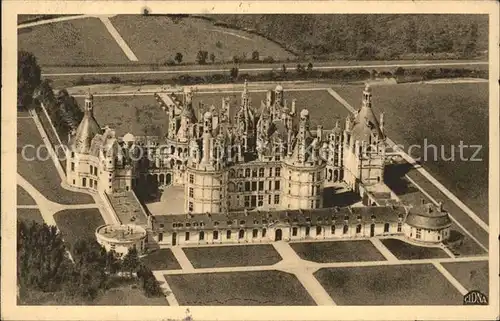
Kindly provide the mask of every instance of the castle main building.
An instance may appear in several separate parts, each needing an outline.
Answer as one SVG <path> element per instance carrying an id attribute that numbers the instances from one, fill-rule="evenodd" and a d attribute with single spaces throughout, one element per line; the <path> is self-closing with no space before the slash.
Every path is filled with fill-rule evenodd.
<path id="1" fill-rule="evenodd" d="M 221 107 L 199 108 L 196 112 L 193 103 L 193 94 L 188 87 L 180 98 L 172 94 L 163 100 L 157 94 L 157 99 L 168 115 L 168 133 L 166 137 L 134 137 L 131 133 L 119 138 L 112 129 L 99 126 L 93 115 L 93 97 L 89 94 L 85 100 L 85 115 L 70 143 L 67 160 L 67 183 L 75 187 L 95 189 L 109 194 L 131 190 L 151 183 L 183 185 L 185 189 L 185 213 L 215 213 L 259 209 L 263 210 L 314 209 L 323 207 L 323 188 L 338 182 L 343 182 L 366 198 L 365 204 L 379 204 L 374 191 L 387 190 L 383 182 L 385 155 L 385 148 L 382 115 L 379 122 L 372 109 L 372 96 L 370 87 L 366 87 L 363 93 L 362 105 L 356 115 L 347 117 L 343 129 L 338 122 L 332 130 L 324 130 L 321 125 L 311 129 L 308 109 L 298 110 L 295 99 L 288 104 L 281 84 L 267 92 L 265 101 L 260 101 L 260 108 L 253 108 L 246 81 L 239 106 L 232 106 L 228 98 L 223 98 Z"/>

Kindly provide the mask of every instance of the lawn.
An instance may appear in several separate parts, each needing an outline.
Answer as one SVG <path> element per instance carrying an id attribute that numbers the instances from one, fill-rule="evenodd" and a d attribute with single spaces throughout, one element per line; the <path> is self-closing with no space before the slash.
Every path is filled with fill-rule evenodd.
<path id="1" fill-rule="evenodd" d="M 489 296 L 489 261 L 477 261 L 475 262 L 459 262 L 441 263 L 468 291 L 477 290 Z"/>
<path id="2" fill-rule="evenodd" d="M 18 208 L 17 211 L 17 220 L 23 221 L 24 222 L 28 224 L 31 224 L 34 220 L 36 223 L 43 224 L 44 220 L 42 216 L 40 211 L 37 209 L 26 209 Z"/>
<path id="3" fill-rule="evenodd" d="M 338 305 L 462 305 L 462 296 L 450 282 L 438 271 L 432 265 L 424 264 L 398 265 L 320 269 L 315 276 Z"/>
<path id="4" fill-rule="evenodd" d="M 80 239 L 91 239 L 95 240 L 95 231 L 97 227 L 104 224 L 104 221 L 98 209 L 65 210 L 55 213 L 54 218 L 58 228 L 61 232 L 64 240 L 69 246 L 70 248 Z"/>
<path id="5" fill-rule="evenodd" d="M 319 242 L 310 242 L 290 243 L 290 245 L 302 259 L 320 263 L 341 262 L 377 261 L 385 261 L 384 257 L 369 240 L 357 240 L 355 241 L 341 241 Z"/>
<path id="6" fill-rule="evenodd" d="M 182 249 L 192 264 L 194 268 L 213 268 L 228 267 L 251 266 L 271 265 L 277 263 L 282 260 L 281 256 L 275 251 L 273 246 L 268 244 L 263 245 L 250 245 L 228 246 L 200 247 L 186 247 Z"/>
<path id="7" fill-rule="evenodd" d="M 42 67 L 46 65 L 89 65 L 112 64 L 121 64 L 130 62 L 115 40 L 107 30 L 102 22 L 96 18 L 83 18 L 69 21 L 65 21 L 41 25 L 34 27 L 18 29 L 18 49 L 32 52 L 36 57 L 38 62 Z"/>
<path id="8" fill-rule="evenodd" d="M 140 259 L 146 265 L 152 270 L 180 269 L 181 267 L 170 249 L 158 249 L 145 256 Z"/>
<path id="9" fill-rule="evenodd" d="M 308 306 L 315 305 L 314 301 L 293 274 L 290 274 L 278 271 L 253 271 L 249 272 L 239 272 L 209 273 L 174 275 L 164 275 L 180 305 L 233 306 Z"/>
<path id="10" fill-rule="evenodd" d="M 423 247 L 410 244 L 398 239 L 381 239 L 381 241 L 388 249 L 391 252 L 400 260 L 430 259 L 435 258 L 446 258 L 450 257 L 440 248 L 432 247 Z"/>
<path id="11" fill-rule="evenodd" d="M 145 135 L 146 131 L 150 135 L 164 136 L 167 132 L 168 124 L 168 118 L 166 112 L 163 111 L 152 95 L 142 96 L 98 96 L 94 97 L 94 115 L 99 124 L 103 127 L 107 125 L 115 130 L 118 136 L 122 136 L 129 132 L 135 135 Z M 78 104 L 82 109 L 84 105 L 84 97 L 77 97 Z"/>
<path id="12" fill-rule="evenodd" d="M 393 139 L 396 143 L 405 145 L 407 152 L 409 146 L 415 144 L 422 147 L 413 149 L 412 156 L 421 156 L 423 165 L 441 182 L 475 211 L 483 220 L 488 221 L 488 101 L 488 83 L 459 83 L 454 84 L 409 84 L 373 86 L 373 107 L 377 116 L 380 112 L 385 112 L 385 126 L 388 136 Z M 345 86 L 334 89 L 356 109 L 361 105 L 362 86 Z M 483 146 L 476 158 L 483 161 L 460 161 L 460 140 L 465 145 L 478 145 Z M 468 160 L 475 152 L 476 148 L 464 148 L 463 155 Z M 442 158 L 451 158 L 452 150 L 456 159 L 447 161 Z M 435 152 L 431 144 L 437 146 L 437 152 Z M 423 158 L 427 150 L 427 159 Z M 435 161 L 434 157 L 435 153 L 438 157 Z"/>
<path id="13" fill-rule="evenodd" d="M 325 90 L 295 91 L 287 89 L 285 84 L 284 89 L 284 96 L 288 106 L 291 107 L 292 99 L 296 99 L 296 108 L 298 113 L 303 109 L 308 109 L 310 113 L 310 124 L 313 130 L 319 124 L 323 125 L 325 130 L 334 128 L 336 121 L 339 120 L 341 126 L 344 124 L 346 116 L 349 115 L 348 110 L 335 99 Z M 193 100 L 194 106 L 198 107 L 199 101 L 208 107 L 212 105 L 219 107 L 223 97 L 230 97 L 232 109 L 231 114 L 236 116 L 241 100 L 241 91 L 235 92 L 210 94 L 202 93 L 195 94 Z M 266 93 L 261 91 L 259 92 L 250 92 L 253 108 L 259 113 L 261 100 L 265 100 Z M 272 85 L 267 89 L 274 90 L 274 86 Z"/>
<path id="14" fill-rule="evenodd" d="M 55 292 L 43 292 L 31 289 L 26 291 L 21 290 L 21 298 L 17 300 L 19 305 L 37 305 L 52 306 L 59 305 L 63 306 L 74 305 L 95 305 L 118 306 L 169 306 L 164 296 L 156 297 L 147 297 L 144 293 L 138 281 L 134 280 L 121 280 L 119 284 L 112 284 L 110 289 L 105 292 L 101 291 L 95 299 L 91 301 L 86 300 L 81 298 L 68 296 L 65 292 L 61 291 Z"/>
<path id="15" fill-rule="evenodd" d="M 17 172 L 27 180 L 42 194 L 51 201 L 63 204 L 76 204 L 93 203 L 92 197 L 87 194 L 74 192 L 66 190 L 61 187 L 60 177 L 51 158 L 49 156 L 33 120 L 28 118 L 18 119 L 17 142 Z M 36 158 L 36 152 L 37 148 L 39 151 L 40 158 L 33 160 L 28 160 L 31 158 Z M 34 146 L 26 149 L 23 158 L 23 146 L 29 147 L 29 145 Z"/>
<path id="16" fill-rule="evenodd" d="M 167 306 L 169 305 L 166 299 L 163 295 L 159 297 L 147 297 L 142 290 L 138 284 L 125 284 L 115 288 L 109 289 L 92 303 L 92 305 L 117 306 Z"/>
<path id="17" fill-rule="evenodd" d="M 248 59 L 252 57 L 252 52 L 257 49 L 261 58 L 272 56 L 275 60 L 280 59 L 293 58 L 294 56 L 283 49 L 278 45 L 264 38 L 241 31 L 213 26 L 211 22 L 195 18 L 184 18 L 177 22 L 173 22 L 171 18 L 164 16 L 120 15 L 111 18 L 112 23 L 135 54 L 141 63 L 163 63 L 170 59 L 173 60 L 178 51 L 183 55 L 182 62 L 191 63 L 196 62 L 196 55 L 201 49 L 215 55 L 215 62 L 231 61 L 233 56 L 245 55 Z"/>
<path id="18" fill-rule="evenodd" d="M 35 201 L 21 186 L 17 185 L 17 204 L 20 205 L 36 205 L 36 203 Z"/>

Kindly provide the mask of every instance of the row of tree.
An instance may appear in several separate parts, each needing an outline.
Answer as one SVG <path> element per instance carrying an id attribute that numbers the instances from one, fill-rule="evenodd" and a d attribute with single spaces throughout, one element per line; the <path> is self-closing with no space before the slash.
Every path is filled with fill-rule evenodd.
<path id="1" fill-rule="evenodd" d="M 61 291 L 66 295 L 88 301 L 95 299 L 99 294 L 110 288 L 112 282 L 116 282 L 116 278 L 128 279 L 137 277 L 144 291 L 147 296 L 162 296 L 162 291 L 151 270 L 140 261 L 136 250 L 131 249 L 122 261 L 114 251 L 108 252 L 94 240 L 79 240 L 74 244 L 70 256 L 61 235 L 55 226 L 50 226 L 34 222 L 30 224 L 20 221 L 17 226 L 17 276 L 19 286 L 24 290 L 34 289 L 45 292 L 56 292 Z"/>

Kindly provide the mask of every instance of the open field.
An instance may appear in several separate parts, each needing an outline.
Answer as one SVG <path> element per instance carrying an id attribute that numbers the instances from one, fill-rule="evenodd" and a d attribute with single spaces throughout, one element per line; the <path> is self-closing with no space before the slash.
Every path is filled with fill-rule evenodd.
<path id="1" fill-rule="evenodd" d="M 199 50 L 204 50 L 215 55 L 215 61 L 230 61 L 234 56 L 246 55 L 249 60 L 253 51 L 257 50 L 262 58 L 270 56 L 277 60 L 283 60 L 295 57 L 276 44 L 264 38 L 241 31 L 214 26 L 210 21 L 194 18 L 184 18 L 177 22 L 166 16 L 118 15 L 110 19 L 113 24 L 136 55 L 141 63 L 163 63 L 170 59 L 173 61 L 177 52 L 182 53 L 184 62 L 196 63 L 196 56 Z"/>
<path id="2" fill-rule="evenodd" d="M 65 21 L 42 25 L 18 30 L 18 49 L 32 52 L 36 57 L 38 62 L 42 67 L 45 65 L 87 65 L 106 64 L 129 63 L 128 59 L 116 42 L 99 19 L 95 18 L 84 18 L 69 21 Z"/>
<path id="3" fill-rule="evenodd" d="M 383 261 L 385 260 L 384 256 L 379 252 L 369 240 L 358 240 L 354 241 L 345 241 L 323 242 L 310 242 L 290 243 L 290 245 L 302 259 L 320 263 L 341 262 L 376 261 L 378 260 Z"/>
<path id="4" fill-rule="evenodd" d="M 97 227 L 104 224 L 104 221 L 98 209 L 91 208 L 93 209 L 66 210 L 61 211 L 54 214 L 54 218 L 58 228 L 61 232 L 64 240 L 68 245 L 71 249 L 78 239 L 90 239 L 95 240 L 95 231 Z"/>
<path id="5" fill-rule="evenodd" d="M 141 261 L 146 265 L 152 270 L 180 269 L 181 267 L 170 249 L 159 249 L 141 258 Z"/>
<path id="6" fill-rule="evenodd" d="M 17 204 L 20 205 L 36 205 L 35 201 L 21 186 L 17 185 Z"/>
<path id="7" fill-rule="evenodd" d="M 385 126 L 387 135 L 399 144 L 403 144 L 408 152 L 409 145 L 417 144 L 421 149 L 413 148 L 412 156 L 421 156 L 423 166 L 427 169 L 441 182 L 476 212 L 486 223 L 488 220 L 488 83 L 464 83 L 460 84 L 405 84 L 385 86 L 372 86 L 374 108 L 376 114 L 385 112 Z M 361 101 L 362 86 L 346 86 L 334 89 L 355 108 L 359 108 Z M 483 161 L 461 161 L 459 149 L 460 141 L 465 145 L 478 145 L 483 146 L 476 158 L 481 158 Z M 471 158 L 476 148 L 464 148 L 463 158 Z M 437 160 L 434 159 L 434 150 L 430 144 L 437 146 Z M 453 153 L 456 158 L 446 161 Z M 427 151 L 427 160 L 424 159 L 424 151 Z"/>
<path id="8" fill-rule="evenodd" d="M 43 224 L 44 220 L 39 210 L 37 209 L 26 209 L 18 208 L 17 211 L 17 220 L 22 221 L 28 224 L 31 224 L 34 220 L 36 223 Z"/>
<path id="9" fill-rule="evenodd" d="M 168 126 L 166 113 L 160 107 L 152 95 L 145 96 L 104 97 L 100 96 L 94 97 L 94 115 L 99 124 L 103 127 L 107 125 L 116 130 L 117 136 L 122 136 L 129 132 L 135 135 L 155 135 L 162 136 L 166 135 Z M 78 96 L 77 102 L 82 109 L 84 105 L 84 98 Z"/>
<path id="10" fill-rule="evenodd" d="M 423 247 L 410 244 L 398 239 L 392 239 L 382 239 L 381 241 L 388 249 L 391 252 L 400 260 L 428 259 L 435 258 L 445 258 L 449 257 L 441 248 L 429 247 Z"/>
<path id="11" fill-rule="evenodd" d="M 195 268 L 211 268 L 245 266 L 254 266 L 271 265 L 277 263 L 282 260 L 281 256 L 275 251 L 272 245 L 268 244 L 262 245 L 248 245 L 226 246 L 204 247 L 186 247 L 182 249 L 193 266 Z"/>
<path id="12" fill-rule="evenodd" d="M 218 306 L 222 305 L 231 306 L 245 305 L 246 306 L 298 306 L 308 306 L 315 305 L 313 300 L 300 283 L 292 274 L 272 270 L 268 271 L 234 272 L 189 274 L 179 275 L 166 275 L 165 277 L 180 305 L 203 305 Z"/>
<path id="13" fill-rule="evenodd" d="M 29 118 L 18 118 L 17 145 L 17 172 L 30 182 L 39 191 L 49 200 L 63 204 L 74 204 L 93 203 L 92 197 L 86 194 L 69 191 L 62 188 L 59 175 L 51 158 L 49 157 L 48 152 L 44 145 L 39 132 L 33 120 Z M 40 159 L 32 160 L 28 160 L 31 158 L 37 158 L 36 152 L 39 146 L 43 146 L 39 150 Z M 25 157 L 23 157 L 23 146 L 29 146 L 30 144 L 34 147 L 25 149 Z"/>
<path id="14" fill-rule="evenodd" d="M 489 261 L 477 261 L 475 262 L 459 262 L 441 263 L 468 291 L 478 290 L 485 294 L 489 296 Z"/>
<path id="15" fill-rule="evenodd" d="M 314 275 L 338 305 L 462 305 L 462 297 L 456 288 L 438 271 L 432 265 L 424 264 L 399 265 L 319 269 Z"/>

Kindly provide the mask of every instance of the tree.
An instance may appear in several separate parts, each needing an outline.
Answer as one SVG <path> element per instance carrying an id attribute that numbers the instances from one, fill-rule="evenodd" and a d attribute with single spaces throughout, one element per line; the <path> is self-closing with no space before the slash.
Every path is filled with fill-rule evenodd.
<path id="1" fill-rule="evenodd" d="M 199 50 L 196 57 L 196 62 L 199 64 L 206 64 L 206 62 L 208 57 L 208 53 L 207 51 Z"/>
<path id="2" fill-rule="evenodd" d="M 216 58 L 214 53 L 211 53 L 210 56 L 210 60 L 213 64 L 215 62 L 215 58 Z"/>
<path id="3" fill-rule="evenodd" d="M 281 69 L 283 74 L 286 74 L 287 73 L 287 69 L 285 64 L 282 65 L 282 69 Z"/>
<path id="4" fill-rule="evenodd" d="M 307 66 L 307 71 L 310 72 L 313 70 L 313 65 L 310 61 Z"/>
<path id="5" fill-rule="evenodd" d="M 157 280 L 151 270 L 146 266 L 141 264 L 137 272 L 137 276 L 141 282 L 144 291 L 147 297 L 151 297 L 160 296 L 163 294 L 160 286 Z"/>
<path id="6" fill-rule="evenodd" d="M 465 57 L 469 57 L 473 56 L 476 52 L 477 47 L 478 27 L 477 23 L 472 23 L 469 28 L 468 34 L 465 42 L 465 46 L 463 50 L 463 56 Z"/>
<path id="7" fill-rule="evenodd" d="M 182 53 L 178 52 L 177 52 L 174 59 L 175 59 L 175 60 L 178 64 L 182 63 L 183 57 Z"/>
<path id="8" fill-rule="evenodd" d="M 232 69 L 231 67 L 230 74 L 231 78 L 234 80 L 238 78 L 239 70 L 237 67 L 233 67 Z"/>
<path id="9" fill-rule="evenodd" d="M 22 50 L 18 52 L 18 75 L 17 77 L 18 85 L 17 102 L 18 108 L 24 108 L 28 107 L 31 103 L 33 94 L 35 89 L 40 85 L 41 81 L 41 70 L 38 64 L 35 56 L 31 53 Z"/>
<path id="10" fill-rule="evenodd" d="M 259 61 L 259 52 L 255 50 L 255 51 L 252 52 L 252 60 L 255 61 Z"/>
<path id="11" fill-rule="evenodd" d="M 299 63 L 299 65 L 298 63 L 296 69 L 297 73 L 299 73 L 300 74 L 304 72 L 305 70 L 304 66 Z"/>
<path id="12" fill-rule="evenodd" d="M 138 253 L 135 247 L 130 249 L 129 250 L 123 259 L 122 266 L 124 271 L 129 273 L 130 276 L 134 272 L 136 272 L 140 264 Z"/>

